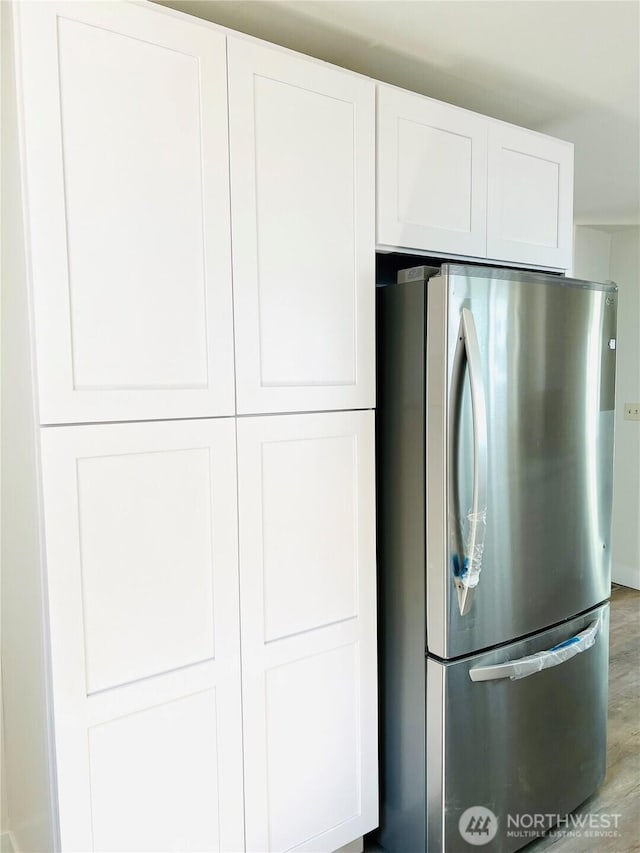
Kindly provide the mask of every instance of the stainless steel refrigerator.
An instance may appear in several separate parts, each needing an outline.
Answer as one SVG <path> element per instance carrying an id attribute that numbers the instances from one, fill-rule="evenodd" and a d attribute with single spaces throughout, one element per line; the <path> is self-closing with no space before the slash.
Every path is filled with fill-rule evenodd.
<path id="1" fill-rule="evenodd" d="M 417 267 L 399 272 L 397 284 L 378 288 L 378 511 L 381 660 L 381 843 L 389 853 L 457 853 L 482 845 L 486 851 L 515 851 L 581 804 L 602 782 L 605 772 L 616 317 L 616 286 L 512 270 L 445 264 L 440 269 Z"/>

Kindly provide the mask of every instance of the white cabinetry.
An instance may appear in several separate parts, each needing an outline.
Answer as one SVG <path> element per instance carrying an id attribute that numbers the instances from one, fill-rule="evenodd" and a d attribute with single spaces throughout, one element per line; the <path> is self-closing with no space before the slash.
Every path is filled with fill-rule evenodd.
<path id="1" fill-rule="evenodd" d="M 9 263 L 3 311 L 3 365 L 9 379 L 8 429 L 3 425 L 3 459 L 15 460 L 3 490 L 3 637 L 10 815 L 19 848 L 76 851 L 233 851 L 334 850 L 377 826 L 377 735 L 374 459 L 374 83 L 366 78 L 250 40 L 231 38 L 220 28 L 143 3 L 18 3 L 11 14 L 18 69 L 22 186 L 11 176 Z M 11 110 L 10 153 L 17 160 L 18 120 Z M 38 729 L 27 737 L 20 730 L 22 715 Z"/>
<path id="2" fill-rule="evenodd" d="M 390 87 L 379 86 L 377 109 L 377 243 L 393 247 L 403 247 L 465 255 L 484 256 L 486 243 L 487 141 L 487 127 L 484 117 L 419 95 Z"/>
<path id="3" fill-rule="evenodd" d="M 503 260 L 514 260 L 524 265 L 538 265 L 567 269 L 571 267 L 573 219 L 573 148 L 572 144 L 497 122 L 489 122 L 489 180 L 487 218 L 487 257 Z"/>
<path id="4" fill-rule="evenodd" d="M 236 499 L 235 430 L 233 419 L 222 419 L 49 428 L 41 432 L 53 702 L 61 847 L 65 851 L 243 850 L 243 811 Z"/>
<path id="5" fill-rule="evenodd" d="M 41 423 L 52 423 L 223 415 L 234 414 L 233 351 L 225 49 L 224 35 L 182 18 L 172 18 L 131 3 L 19 3 L 25 159 Z"/>
<path id="6" fill-rule="evenodd" d="M 504 123 L 403 90 L 379 84 L 377 99 L 377 244 L 384 249 L 400 248 L 436 255 L 467 256 L 519 265 L 567 269 L 571 267 L 573 194 L 573 144 Z"/>
<path id="7" fill-rule="evenodd" d="M 330 852 L 377 826 L 377 735 L 374 456 L 374 412 L 366 411 L 249 418 L 238 421 L 238 449 L 245 770 L 247 849 L 255 851 L 307 850 Z"/>
<path id="8" fill-rule="evenodd" d="M 375 89 L 373 82 L 333 67 L 251 42 L 229 38 L 229 91 L 237 400 L 239 413 L 279 412 L 372 407 L 375 395 L 374 316 L 374 111 Z"/>

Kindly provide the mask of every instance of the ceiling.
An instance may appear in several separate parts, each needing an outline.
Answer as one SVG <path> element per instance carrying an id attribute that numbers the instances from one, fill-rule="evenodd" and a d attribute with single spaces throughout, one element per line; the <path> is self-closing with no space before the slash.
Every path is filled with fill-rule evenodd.
<path id="1" fill-rule="evenodd" d="M 619 225 L 640 223 L 640 2 L 628 0 L 158 0 L 166 5 L 368 75 L 475 111 L 575 142 L 575 221 L 579 224 Z"/>

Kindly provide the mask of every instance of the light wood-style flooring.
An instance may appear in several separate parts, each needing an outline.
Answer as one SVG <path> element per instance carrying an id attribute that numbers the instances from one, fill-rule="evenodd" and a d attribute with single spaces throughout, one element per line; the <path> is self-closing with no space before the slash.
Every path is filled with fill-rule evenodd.
<path id="1" fill-rule="evenodd" d="M 550 850 L 554 853 L 582 853 L 588 851 L 607 853 L 637 853 L 640 849 L 640 592 L 623 587 L 613 587 L 611 601 L 610 630 L 609 714 L 606 780 L 599 791 L 579 808 L 575 813 L 592 814 L 619 814 L 619 837 L 593 839 L 565 837 L 561 834 L 541 838 L 524 848 L 527 853 L 539 853 L 544 850 Z"/>

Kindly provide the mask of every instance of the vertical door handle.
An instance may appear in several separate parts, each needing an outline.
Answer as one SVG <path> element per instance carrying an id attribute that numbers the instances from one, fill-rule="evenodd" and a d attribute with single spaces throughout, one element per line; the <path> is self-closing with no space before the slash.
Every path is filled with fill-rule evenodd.
<path id="1" fill-rule="evenodd" d="M 482 365 L 474 317 L 469 309 L 463 307 L 454 359 L 450 400 L 449 468 L 450 488 L 450 519 L 453 526 L 455 547 L 454 578 L 461 616 L 468 613 L 473 599 L 473 591 L 478 584 L 482 565 L 486 519 L 488 464 L 487 418 Z M 473 435 L 473 479 L 472 506 L 466 517 L 468 526 L 466 540 L 464 544 L 458 512 L 457 464 L 457 439 L 459 428 L 461 385 L 465 361 L 467 366 L 471 395 Z"/>

